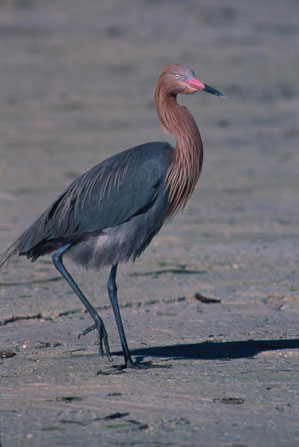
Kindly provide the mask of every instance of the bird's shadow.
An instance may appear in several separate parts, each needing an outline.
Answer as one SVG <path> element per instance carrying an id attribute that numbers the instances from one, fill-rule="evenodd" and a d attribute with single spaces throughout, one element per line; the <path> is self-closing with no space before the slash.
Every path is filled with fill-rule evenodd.
<path id="1" fill-rule="evenodd" d="M 255 340 L 218 342 L 206 342 L 191 344 L 182 344 L 161 346 L 135 349 L 131 351 L 131 354 L 135 356 L 135 360 L 139 363 L 146 357 L 159 357 L 168 358 L 173 360 L 188 359 L 209 360 L 224 359 L 228 360 L 233 359 L 248 358 L 253 357 L 261 352 L 280 350 L 299 349 L 299 339 L 282 339 L 278 340 Z M 116 355 L 122 355 L 121 351 L 116 353 Z"/>

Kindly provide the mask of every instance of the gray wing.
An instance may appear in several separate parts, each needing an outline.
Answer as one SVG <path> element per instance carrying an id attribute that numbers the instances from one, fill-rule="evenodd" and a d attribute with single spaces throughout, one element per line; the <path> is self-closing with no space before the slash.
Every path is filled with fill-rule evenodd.
<path id="1" fill-rule="evenodd" d="M 76 179 L 20 237 L 0 258 L 0 265 L 14 254 L 25 254 L 35 260 L 38 256 L 52 251 L 57 247 L 69 241 L 74 242 L 107 228 L 115 226 L 128 220 L 136 215 L 144 212 L 154 204 L 158 196 L 165 195 L 164 191 L 165 187 L 164 183 L 168 165 L 173 154 L 173 149 L 166 143 L 156 142 L 135 147 L 117 154 L 107 159 Z M 165 196 L 165 208 L 167 201 Z"/>
<path id="2" fill-rule="evenodd" d="M 45 216 L 48 220 L 53 237 L 66 237 L 77 234 L 97 231 L 123 223 L 131 217 L 144 211 L 153 204 L 158 194 L 164 187 L 164 183 L 168 162 L 168 151 L 161 151 L 160 145 L 153 150 L 153 142 L 149 148 L 144 145 L 120 153 L 106 160 L 78 178 L 74 183 L 69 186 L 47 211 Z"/>

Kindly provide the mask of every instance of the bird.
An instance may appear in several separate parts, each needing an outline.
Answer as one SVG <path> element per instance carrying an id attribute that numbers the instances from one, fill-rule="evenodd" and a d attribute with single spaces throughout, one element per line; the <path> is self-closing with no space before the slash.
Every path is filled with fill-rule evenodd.
<path id="1" fill-rule="evenodd" d="M 123 368 L 137 368 L 138 364 L 132 359 L 126 338 L 118 303 L 116 279 L 118 264 L 136 260 L 150 243 L 161 227 L 180 211 L 184 209 L 198 181 L 202 169 L 203 157 L 203 147 L 200 133 L 194 118 L 188 109 L 177 102 L 177 94 L 192 94 L 202 90 L 225 99 L 222 93 L 197 79 L 192 69 L 181 63 L 173 63 L 166 66 L 158 79 L 154 96 L 156 110 L 161 127 L 176 137 L 176 146 L 172 146 L 167 142 L 158 141 L 142 144 L 115 154 L 95 166 L 72 182 L 50 205 L 30 227 L 6 250 L 0 256 L 0 267 L 12 258 L 18 256 L 25 256 L 33 262 L 43 255 L 52 254 L 52 260 L 55 267 L 76 294 L 93 320 L 93 324 L 80 332 L 79 337 L 96 330 L 100 355 L 112 361 L 107 332 L 103 320 L 88 300 L 64 265 L 63 259 L 64 254 L 83 267 L 97 270 L 104 266 L 111 268 L 107 284 L 108 294 L 118 329 L 124 360 Z"/>

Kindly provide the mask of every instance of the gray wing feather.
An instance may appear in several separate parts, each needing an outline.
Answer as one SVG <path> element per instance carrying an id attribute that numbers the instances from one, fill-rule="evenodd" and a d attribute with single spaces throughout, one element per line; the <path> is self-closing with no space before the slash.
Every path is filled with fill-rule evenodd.
<path id="1" fill-rule="evenodd" d="M 35 259 L 41 254 L 34 254 L 33 249 L 37 246 L 50 246 L 44 252 L 51 251 L 51 241 L 64 241 L 68 240 L 76 241 L 83 235 L 101 231 L 106 228 L 115 226 L 126 221 L 135 215 L 143 212 L 154 203 L 158 193 L 164 193 L 164 182 L 169 161 L 172 154 L 172 149 L 167 143 L 157 142 L 139 146 L 117 154 L 107 159 L 76 179 L 72 184 L 68 186 L 50 206 L 0 257 L 0 266 L 14 255 L 24 254 Z"/>
<path id="2" fill-rule="evenodd" d="M 167 166 L 165 162 L 161 164 L 158 159 L 139 147 L 132 150 L 126 151 L 109 158 L 78 178 L 56 201 L 46 214 L 54 237 L 64 237 L 80 233 L 97 231 L 123 223 L 150 205 L 155 199 L 157 193 L 164 182 Z"/>

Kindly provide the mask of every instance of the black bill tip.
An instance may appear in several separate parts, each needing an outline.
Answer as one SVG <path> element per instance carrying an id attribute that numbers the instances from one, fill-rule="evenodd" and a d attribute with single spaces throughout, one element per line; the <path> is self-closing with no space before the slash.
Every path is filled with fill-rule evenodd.
<path id="1" fill-rule="evenodd" d="M 204 84 L 204 89 L 202 90 L 217 96 L 223 99 L 227 99 L 227 97 L 222 94 L 222 93 L 210 86 L 206 84 Z"/>

